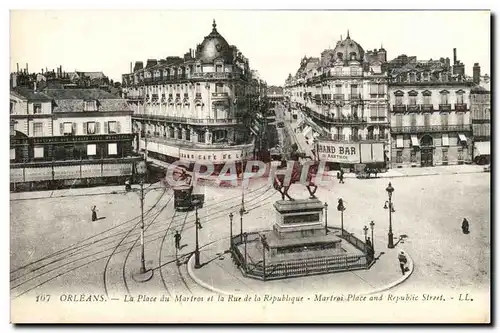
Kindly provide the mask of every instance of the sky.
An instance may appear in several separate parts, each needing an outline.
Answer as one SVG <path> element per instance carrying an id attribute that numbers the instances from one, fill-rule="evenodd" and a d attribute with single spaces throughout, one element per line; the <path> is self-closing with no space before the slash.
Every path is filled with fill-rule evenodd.
<path id="1" fill-rule="evenodd" d="M 474 62 L 480 63 L 482 75 L 490 73 L 490 13 L 486 11 L 263 11 L 211 10 L 199 11 L 177 10 L 164 11 L 156 10 L 145 11 L 131 10 L 86 10 L 36 11 L 18 10 L 11 12 L 10 31 L 10 70 L 15 71 L 17 62 L 22 69 L 28 62 L 29 70 L 39 72 L 43 68 L 53 69 L 61 65 L 65 71 L 102 71 L 112 79 L 121 81 L 121 74 L 130 72 L 130 62 L 145 61 L 149 58 L 165 58 L 169 56 L 182 56 L 191 48 L 195 48 L 212 29 L 212 20 L 216 19 L 217 29 L 230 45 L 235 45 L 249 60 L 251 68 L 258 70 L 264 80 L 270 85 L 283 85 L 289 73 L 295 74 L 304 55 L 319 57 L 323 50 L 334 46 L 341 36 L 345 38 L 348 29 L 352 39 L 360 44 L 366 51 L 385 47 L 389 60 L 401 54 L 411 55 L 423 60 L 449 57 L 453 62 L 453 48 L 457 48 L 457 58 L 465 64 L 466 74 L 471 75 Z"/>

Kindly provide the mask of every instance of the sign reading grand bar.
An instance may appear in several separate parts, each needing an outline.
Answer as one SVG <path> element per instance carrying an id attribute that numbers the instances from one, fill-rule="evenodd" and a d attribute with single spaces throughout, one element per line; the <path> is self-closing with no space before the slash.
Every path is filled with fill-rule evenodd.
<path id="1" fill-rule="evenodd" d="M 318 141 L 318 151 L 320 160 L 323 160 L 328 162 L 345 163 L 360 163 L 360 159 L 359 144 L 355 143 L 351 144 L 347 143 L 342 143 L 323 141 Z"/>

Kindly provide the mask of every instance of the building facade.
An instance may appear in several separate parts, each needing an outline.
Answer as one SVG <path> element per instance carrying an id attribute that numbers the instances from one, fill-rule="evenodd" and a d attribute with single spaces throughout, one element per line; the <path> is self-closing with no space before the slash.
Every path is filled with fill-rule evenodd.
<path id="1" fill-rule="evenodd" d="M 11 149 L 10 153 L 11 169 L 11 185 L 12 189 L 55 188 L 70 185 L 119 182 L 133 174 L 133 164 L 138 158 L 133 156 L 132 144 L 134 136 L 131 130 L 131 116 L 133 112 L 124 99 L 98 89 L 46 89 L 42 92 L 25 89 L 11 90 Z"/>
<path id="2" fill-rule="evenodd" d="M 306 125 L 304 135 L 311 135 L 315 137 L 320 137 L 324 140 L 347 144 L 374 144 L 381 145 L 383 151 L 388 151 L 389 127 L 387 89 L 386 50 L 382 48 L 371 51 L 365 51 L 358 43 L 351 39 L 348 33 L 346 38 L 338 41 L 334 49 L 328 49 L 323 51 L 320 58 L 310 58 L 304 57 L 295 76 L 289 76 L 285 85 L 285 93 L 290 99 L 292 109 L 297 109 L 303 114 Z M 332 157 L 327 160 L 347 167 L 360 162 L 359 156 L 343 162 Z M 387 154 L 383 153 L 374 162 L 385 164 Z"/>
<path id="3" fill-rule="evenodd" d="M 470 90 L 474 83 L 464 75 L 464 64 L 456 60 L 456 50 L 454 50 L 454 63 L 451 67 L 449 58 L 436 60 L 422 61 L 417 61 L 416 57 L 408 57 L 403 54 L 389 63 L 390 73 L 389 94 L 391 109 L 391 167 L 431 166 L 470 163 L 472 150 L 472 135 L 470 105 Z"/>
<path id="4" fill-rule="evenodd" d="M 133 109 L 133 126 L 139 135 L 138 149 L 146 151 L 149 156 L 168 162 L 181 160 L 189 164 L 210 161 L 216 165 L 216 171 L 221 169 L 225 162 L 242 162 L 253 157 L 255 153 L 255 133 L 251 133 L 252 113 L 257 110 L 261 96 L 265 96 L 265 83 L 261 79 L 253 77 L 248 61 L 235 46 L 229 44 L 218 32 L 214 21 L 212 30 L 195 49 L 191 50 L 182 57 L 169 57 L 160 60 L 149 59 L 144 67 L 142 61 L 137 61 L 131 73 L 122 75 L 123 94 Z"/>
<path id="5" fill-rule="evenodd" d="M 480 86 L 476 86 L 471 89 L 470 99 L 471 103 L 472 133 L 474 145 L 473 150 L 473 159 L 476 164 L 485 164 L 490 163 L 491 157 L 490 149 L 491 141 L 491 96 L 490 91 Z"/>

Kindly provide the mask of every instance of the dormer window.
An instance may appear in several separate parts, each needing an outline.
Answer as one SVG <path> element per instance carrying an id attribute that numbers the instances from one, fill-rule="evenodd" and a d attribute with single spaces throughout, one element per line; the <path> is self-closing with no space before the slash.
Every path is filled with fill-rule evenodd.
<path id="1" fill-rule="evenodd" d="M 41 114 L 42 112 L 42 107 L 41 103 L 34 103 L 33 106 L 33 113 L 36 114 Z"/>
<path id="2" fill-rule="evenodd" d="M 84 101 L 84 111 L 97 111 L 97 101 L 95 100 L 92 100 L 88 101 Z"/>
<path id="3" fill-rule="evenodd" d="M 216 64 L 216 72 L 218 73 L 223 72 L 223 68 L 221 64 Z"/>

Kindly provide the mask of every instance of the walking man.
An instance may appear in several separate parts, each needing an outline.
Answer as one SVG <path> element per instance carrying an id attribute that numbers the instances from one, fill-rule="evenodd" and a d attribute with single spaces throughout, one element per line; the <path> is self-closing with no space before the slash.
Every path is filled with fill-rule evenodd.
<path id="1" fill-rule="evenodd" d="M 339 183 L 345 184 L 344 183 L 344 172 L 342 168 L 340 170 L 339 179 Z"/>
<path id="2" fill-rule="evenodd" d="M 96 221 L 97 219 L 97 210 L 95 205 L 91 207 L 91 209 L 92 221 Z"/>
<path id="3" fill-rule="evenodd" d="M 401 251 L 399 255 L 398 254 L 398 259 L 399 261 L 402 274 L 405 275 L 406 269 L 407 259 L 404 253 L 404 251 Z"/>
<path id="4" fill-rule="evenodd" d="M 462 230 L 464 234 L 468 234 L 469 232 L 469 223 L 467 219 L 465 218 L 464 217 L 462 224 Z"/>
<path id="5" fill-rule="evenodd" d="M 175 236 L 174 234 L 175 244 L 176 249 L 180 249 L 180 246 L 181 236 L 179 232 L 180 231 L 176 231 Z"/>

